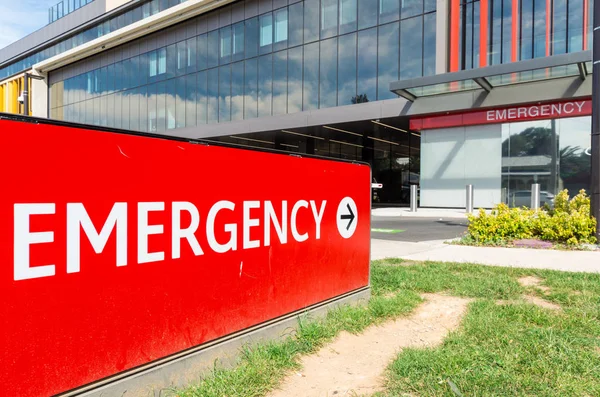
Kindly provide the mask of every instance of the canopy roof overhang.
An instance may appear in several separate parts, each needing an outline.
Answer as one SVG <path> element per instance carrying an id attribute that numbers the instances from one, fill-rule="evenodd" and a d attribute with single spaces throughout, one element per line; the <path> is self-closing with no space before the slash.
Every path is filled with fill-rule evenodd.
<path id="1" fill-rule="evenodd" d="M 592 71 L 592 51 L 587 51 L 555 55 L 543 58 L 539 58 L 448 73 L 397 81 L 390 83 L 390 90 L 396 94 L 412 102 L 421 97 L 439 95 L 472 90 L 483 90 L 490 93 L 495 87 L 514 85 L 527 82 L 548 80 L 558 78 L 579 76 L 580 80 L 585 80 Z"/>

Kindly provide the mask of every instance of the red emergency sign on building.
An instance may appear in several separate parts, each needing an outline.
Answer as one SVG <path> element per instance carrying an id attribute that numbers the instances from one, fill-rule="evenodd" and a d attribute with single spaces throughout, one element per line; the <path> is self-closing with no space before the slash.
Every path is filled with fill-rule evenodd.
<path id="1" fill-rule="evenodd" d="M 1 292 L 0 374 L 6 395 L 26 397 L 57 394 L 151 362 L 358 289 L 368 286 L 370 234 L 370 169 L 366 165 L 298 157 L 61 126 L 0 120 L 2 135 L 1 157 L 0 234 L 2 240 L 0 282 Z"/>
<path id="2" fill-rule="evenodd" d="M 416 131 L 431 129 L 487 124 L 560 118 L 586 116 L 591 115 L 592 109 L 592 104 L 591 99 L 572 100 L 561 102 L 526 105 L 503 108 L 487 109 L 461 113 L 435 115 L 423 117 L 415 117 L 410 120 L 410 129 Z"/>

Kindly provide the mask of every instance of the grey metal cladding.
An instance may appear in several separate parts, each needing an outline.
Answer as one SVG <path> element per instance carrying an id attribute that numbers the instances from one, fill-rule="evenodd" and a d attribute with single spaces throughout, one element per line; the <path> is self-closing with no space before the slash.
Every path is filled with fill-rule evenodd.
<path id="1" fill-rule="evenodd" d="M 231 24 L 232 17 L 231 16 L 231 5 L 224 7 L 219 11 L 219 26 L 220 28 Z"/>
<path id="2" fill-rule="evenodd" d="M 258 0 L 246 0 L 245 3 L 245 18 L 251 18 L 258 15 Z"/>
<path id="3" fill-rule="evenodd" d="M 51 24 L 47 25 L 32 33 L 0 50 L 0 63 L 4 62 L 19 55 L 56 37 L 71 31 L 81 25 L 104 14 L 106 9 L 106 0 L 95 0 L 90 3 L 76 10 Z"/>
<path id="4" fill-rule="evenodd" d="M 208 25 L 207 23 L 207 19 L 206 15 L 202 15 L 198 18 L 197 25 L 197 34 L 203 34 L 207 32 Z"/>
<path id="5" fill-rule="evenodd" d="M 279 8 L 284 7 L 288 5 L 288 1 L 286 0 L 273 0 L 273 9 L 275 10 Z"/>
<path id="6" fill-rule="evenodd" d="M 258 0 L 258 8 L 259 14 L 261 14 L 267 12 L 272 11 L 273 7 L 273 1 L 271 0 Z"/>
<path id="7" fill-rule="evenodd" d="M 188 39 L 193 37 L 197 35 L 197 18 L 194 18 L 186 23 L 185 26 L 186 31 L 185 32 L 185 38 Z"/>
<path id="8" fill-rule="evenodd" d="M 211 31 L 219 28 L 219 17 L 218 13 L 212 13 L 208 15 L 207 16 L 207 31 Z"/>
<path id="9" fill-rule="evenodd" d="M 182 41 L 186 39 L 186 35 L 187 23 L 182 23 L 175 25 L 176 27 L 175 32 L 176 38 L 176 42 L 178 42 Z"/>
<path id="10" fill-rule="evenodd" d="M 167 46 L 173 44 L 177 42 L 177 31 L 176 33 L 177 26 L 175 25 L 166 29 L 163 34 L 165 39 L 165 43 Z"/>
<path id="11" fill-rule="evenodd" d="M 243 1 L 232 4 L 232 8 L 231 15 L 232 23 L 236 23 L 244 20 L 244 3 Z"/>

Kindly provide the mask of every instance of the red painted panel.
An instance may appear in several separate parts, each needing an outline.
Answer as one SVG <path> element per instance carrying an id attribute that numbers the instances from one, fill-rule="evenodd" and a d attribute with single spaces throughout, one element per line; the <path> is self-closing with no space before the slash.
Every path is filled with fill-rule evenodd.
<path id="1" fill-rule="evenodd" d="M 489 7 L 488 0 L 480 0 L 480 53 L 480 67 L 483 67 L 487 66 L 488 50 L 488 39 L 489 11 Z"/>
<path id="2" fill-rule="evenodd" d="M 545 54 L 546 56 L 550 56 L 550 40 L 551 20 L 551 14 L 552 10 L 551 5 L 551 0 L 546 0 L 546 26 L 545 47 Z"/>
<path id="3" fill-rule="evenodd" d="M 450 3 L 450 72 L 454 72 L 459 70 L 459 51 L 460 29 L 460 0 L 451 0 Z"/>
<path id="4" fill-rule="evenodd" d="M 590 99 L 581 99 L 562 102 L 516 106 L 507 108 L 489 109 L 471 112 L 437 115 L 414 118 L 410 119 L 410 130 L 418 130 L 488 124 L 558 118 L 577 117 L 591 115 L 592 109 L 592 104 Z"/>
<path id="5" fill-rule="evenodd" d="M 583 0 L 583 42 L 582 46 L 583 50 L 587 50 L 588 48 L 588 33 L 589 25 L 588 27 L 589 11 L 589 0 Z"/>
<path id="6" fill-rule="evenodd" d="M 2 135 L 1 156 L 0 234 L 2 243 L 0 253 L 1 329 L 0 373 L 4 395 L 25 397 L 52 395 L 152 361 L 368 285 L 370 233 L 370 168 L 364 165 L 312 159 L 73 128 L 0 120 Z M 233 209 L 220 209 L 210 225 L 210 212 L 220 200 L 230 201 Z M 269 200 L 282 231 L 270 220 L 264 228 Z M 352 197 L 356 206 L 351 216 L 345 204 L 339 205 L 345 197 Z M 237 248 L 218 254 L 229 241 Z"/>
<path id="7" fill-rule="evenodd" d="M 511 25 L 512 29 L 511 40 L 511 61 L 515 63 L 518 59 L 518 49 L 519 37 L 518 33 L 519 19 L 518 11 L 519 9 L 518 5 L 519 0 L 512 0 L 512 21 Z"/>

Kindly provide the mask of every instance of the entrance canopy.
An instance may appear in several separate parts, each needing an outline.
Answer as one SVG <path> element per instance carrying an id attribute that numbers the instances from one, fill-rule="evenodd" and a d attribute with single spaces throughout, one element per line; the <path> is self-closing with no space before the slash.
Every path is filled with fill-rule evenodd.
<path id="1" fill-rule="evenodd" d="M 398 81 L 390 83 L 390 90 L 400 96 L 412 102 L 421 97 L 452 93 L 464 91 L 482 89 L 490 93 L 495 87 L 513 85 L 526 82 L 546 80 L 558 78 L 579 76 L 584 81 L 592 71 L 592 54 L 590 50 L 573 53 L 569 53 L 503 64 L 436 75 Z"/>

